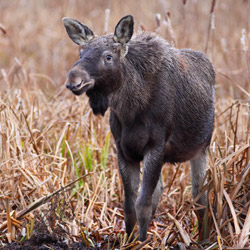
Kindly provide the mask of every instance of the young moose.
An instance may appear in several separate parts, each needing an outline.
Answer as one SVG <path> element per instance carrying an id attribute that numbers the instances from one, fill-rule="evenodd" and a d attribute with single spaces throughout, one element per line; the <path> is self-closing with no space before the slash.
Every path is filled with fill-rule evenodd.
<path id="1" fill-rule="evenodd" d="M 138 34 L 132 39 L 134 24 L 133 16 L 129 15 L 122 18 L 116 26 L 114 34 L 96 37 L 90 28 L 76 20 L 71 18 L 63 18 L 63 22 L 70 38 L 81 47 L 80 58 L 69 72 L 66 82 L 66 87 L 76 95 L 80 95 L 86 92 L 91 107 L 95 115 L 99 114 L 103 115 L 110 106 L 110 127 L 116 143 L 119 167 L 124 186 L 125 196 L 124 208 L 126 228 L 126 232 L 130 235 L 137 220 L 139 224 L 139 238 L 142 242 L 146 238 L 151 218 L 157 207 L 163 189 L 161 179 L 161 173 L 162 165 L 166 162 L 171 163 L 182 162 L 190 160 L 192 183 L 192 194 L 195 198 L 199 193 L 205 175 L 207 162 L 207 149 L 212 135 L 214 115 L 214 90 L 215 74 L 212 66 L 203 53 L 185 49 L 180 50 L 170 46 L 165 40 L 154 34 L 143 32 Z M 143 176 L 140 194 L 137 195 L 140 179 L 140 161 L 143 161 Z M 206 205 L 206 193 L 197 202 Z M 205 210 L 199 210 L 198 217 L 203 217 Z"/>

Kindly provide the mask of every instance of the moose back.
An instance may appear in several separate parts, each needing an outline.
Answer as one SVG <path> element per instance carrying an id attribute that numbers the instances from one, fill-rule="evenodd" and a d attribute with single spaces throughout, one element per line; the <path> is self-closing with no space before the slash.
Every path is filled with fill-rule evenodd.
<path id="1" fill-rule="evenodd" d="M 152 33 L 140 32 L 131 39 L 134 31 L 134 19 L 129 15 L 122 18 L 115 27 L 114 34 L 100 36 L 96 36 L 90 28 L 76 20 L 71 18 L 63 18 L 63 22 L 70 38 L 81 47 L 80 59 L 74 64 L 67 77 L 66 87 L 76 95 L 86 94 L 89 98 L 89 102 L 94 114 L 104 115 L 109 106 L 110 110 L 110 127 L 116 143 L 119 168 L 123 182 L 125 197 L 124 208 L 126 231 L 130 235 L 137 220 L 139 224 L 139 237 L 141 241 L 145 240 L 150 222 L 159 202 L 163 189 L 161 178 L 162 165 L 166 162 L 171 163 L 190 161 L 193 198 L 198 195 L 206 172 L 207 160 L 207 148 L 210 142 L 213 129 L 214 111 L 214 89 L 215 75 L 212 65 L 203 53 L 187 49 L 178 49 L 171 47 L 167 41 Z M 140 193 L 138 195 L 138 189 L 140 182 L 140 161 L 143 161 L 143 174 Z M 206 192 L 197 201 L 202 205 L 206 205 Z M 204 212 L 204 208 L 197 212 L 200 225 Z"/>

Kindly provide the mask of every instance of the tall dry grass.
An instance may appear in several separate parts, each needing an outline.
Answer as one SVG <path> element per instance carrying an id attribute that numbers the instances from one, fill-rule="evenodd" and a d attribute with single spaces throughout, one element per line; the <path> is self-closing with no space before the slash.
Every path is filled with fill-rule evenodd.
<path id="1" fill-rule="evenodd" d="M 249 113 L 250 87 L 249 46 L 250 38 L 250 25 L 249 21 L 250 5 L 249 1 L 239 0 L 217 1 L 215 9 L 211 11 L 212 1 L 149 1 L 110 1 L 47 1 L 38 1 L 16 0 L 0 2 L 0 141 L 0 242 L 9 242 L 30 237 L 33 233 L 33 225 L 38 217 L 38 213 L 46 214 L 51 209 L 46 200 L 39 199 L 58 190 L 83 175 L 89 174 L 67 189 L 59 200 L 52 198 L 51 202 L 55 211 L 54 218 L 47 225 L 49 231 L 61 226 L 67 233 L 69 241 L 83 240 L 88 247 L 104 241 L 105 237 L 118 239 L 120 248 L 126 246 L 122 208 L 123 192 L 116 161 L 116 151 L 108 123 L 108 114 L 104 117 L 95 117 L 90 110 L 86 96 L 75 97 L 65 89 L 63 85 L 67 71 L 78 57 L 79 52 L 77 48 L 68 38 L 61 22 L 62 17 L 71 16 L 84 22 L 100 35 L 106 31 L 111 32 L 119 19 L 129 13 L 135 16 L 136 30 L 141 29 L 155 31 L 180 48 L 186 47 L 207 52 L 208 57 L 212 60 L 217 74 L 216 85 L 216 111 L 215 127 L 210 149 L 210 158 L 208 174 L 208 183 L 205 188 L 209 190 L 208 223 L 206 228 L 210 241 L 208 245 L 215 249 L 226 247 L 242 248 L 249 246 L 250 208 L 250 141 L 249 137 L 250 117 Z M 194 243 L 198 239 L 197 222 L 191 197 L 189 163 L 163 166 L 163 177 L 165 188 L 156 216 L 151 225 L 149 234 L 153 237 L 153 241 L 144 243 L 149 247 L 165 249 L 169 245 L 181 242 L 185 244 Z M 105 8 L 110 10 L 109 23 L 105 22 Z"/>

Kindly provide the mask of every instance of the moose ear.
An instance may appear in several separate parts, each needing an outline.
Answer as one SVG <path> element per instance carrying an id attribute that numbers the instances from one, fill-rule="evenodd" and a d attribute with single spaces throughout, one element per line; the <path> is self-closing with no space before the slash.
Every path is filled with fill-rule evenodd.
<path id="1" fill-rule="evenodd" d="M 134 26 L 134 20 L 132 15 L 128 15 L 124 17 L 123 17 L 116 26 L 114 34 L 114 41 L 118 43 L 124 44 L 128 42 L 131 38 L 133 34 Z"/>
<path id="2" fill-rule="evenodd" d="M 85 44 L 94 37 L 94 34 L 92 30 L 85 25 L 76 20 L 72 18 L 66 17 L 65 16 L 62 20 L 66 29 L 66 31 L 69 36 L 72 40 L 72 41 L 81 46 Z"/>

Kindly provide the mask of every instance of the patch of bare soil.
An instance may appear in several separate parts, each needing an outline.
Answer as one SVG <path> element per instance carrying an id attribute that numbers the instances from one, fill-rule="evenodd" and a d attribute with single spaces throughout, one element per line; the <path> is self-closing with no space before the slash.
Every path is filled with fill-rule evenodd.
<path id="1" fill-rule="evenodd" d="M 74 212 L 68 200 L 65 196 L 61 197 L 61 200 L 58 196 L 54 196 L 54 202 L 50 202 L 44 207 L 39 211 L 34 211 L 34 215 L 35 221 L 33 230 L 31 230 L 31 235 L 29 239 L 26 234 L 26 238 L 22 240 L 21 231 L 18 235 L 15 242 L 9 243 L 9 244 L 5 242 L 3 246 L 0 245 L 0 250 L 29 250 L 34 249 L 45 250 L 50 249 L 57 250 L 80 249 L 107 249 L 106 243 L 106 239 L 102 239 L 102 243 L 98 243 L 95 237 L 91 237 L 93 233 L 90 233 L 92 247 L 89 243 L 88 238 L 83 238 L 67 231 L 67 225 L 64 221 L 72 221 Z M 110 238 L 107 242 L 110 245 L 112 241 Z M 59 208 L 58 204 L 61 204 L 61 207 Z M 111 246 L 116 245 L 113 242 Z"/>
<path id="2" fill-rule="evenodd" d="M 80 242 L 78 243 L 74 243 L 69 246 L 64 242 L 59 241 L 56 237 L 53 237 L 47 234 L 38 234 L 33 236 L 32 235 L 31 239 L 27 240 L 22 243 L 17 243 L 15 242 L 1 248 L 0 249 L 9 250 L 31 250 L 35 249 L 42 250 L 46 250 L 50 249 L 57 250 L 80 249 L 102 249 L 97 247 L 95 248 L 89 248 L 84 246 L 84 243 Z"/>
<path id="3" fill-rule="evenodd" d="M 35 225 L 34 232 L 31 237 L 30 239 L 26 239 L 21 242 L 14 242 L 6 245 L 2 247 L 0 247 L 1 250 L 34 250 L 32 249 L 45 250 L 51 249 L 55 250 L 82 249 L 101 249 L 103 248 L 95 247 L 86 247 L 85 243 L 83 242 L 67 243 L 69 242 L 68 237 L 66 234 L 57 228 L 53 232 L 52 234 L 49 233 L 45 225 L 39 222 Z"/>

